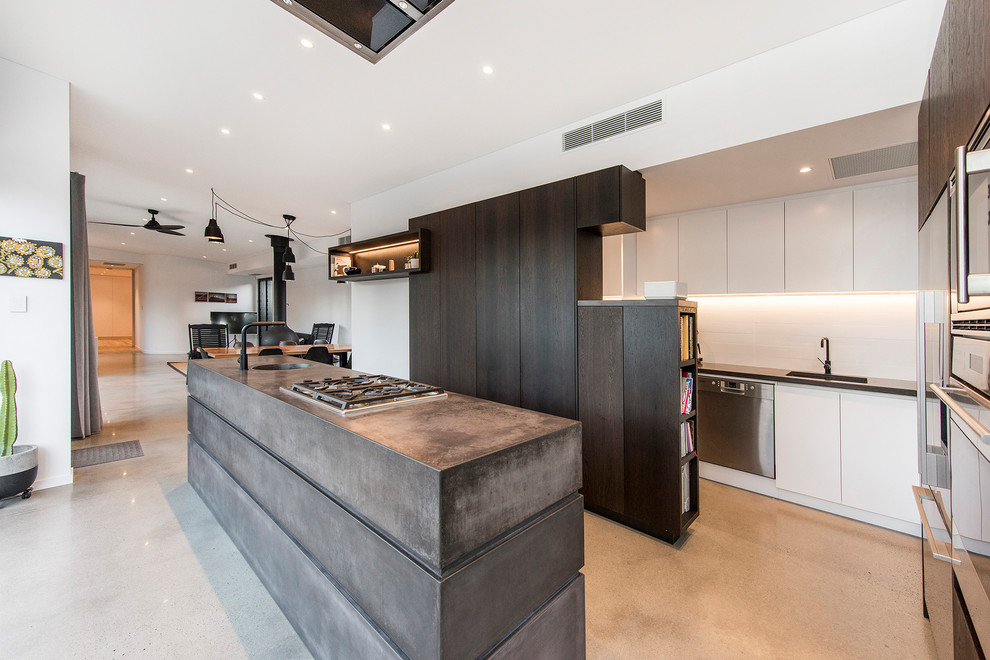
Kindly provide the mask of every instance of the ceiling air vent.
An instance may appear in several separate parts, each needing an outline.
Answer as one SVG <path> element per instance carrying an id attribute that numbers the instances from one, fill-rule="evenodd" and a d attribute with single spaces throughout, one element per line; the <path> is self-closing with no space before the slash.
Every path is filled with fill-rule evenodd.
<path id="1" fill-rule="evenodd" d="M 115 262 L 110 262 L 104 261 L 103 264 L 107 267 L 122 267 L 126 265 L 125 263 Z"/>
<path id="2" fill-rule="evenodd" d="M 562 150 L 566 151 L 658 123 L 663 122 L 663 100 L 661 99 L 629 111 L 564 133 L 562 137 Z"/>
<path id="3" fill-rule="evenodd" d="M 237 264 L 236 262 L 228 265 L 228 270 L 234 270 L 237 268 Z"/>
<path id="4" fill-rule="evenodd" d="M 918 165 L 918 142 L 912 142 L 833 158 L 829 159 L 834 179 L 839 179 L 875 173 L 914 166 Z"/>

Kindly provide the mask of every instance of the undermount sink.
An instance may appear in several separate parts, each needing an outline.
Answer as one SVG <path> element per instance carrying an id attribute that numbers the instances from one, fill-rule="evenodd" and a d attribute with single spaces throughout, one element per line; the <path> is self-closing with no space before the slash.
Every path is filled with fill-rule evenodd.
<path id="1" fill-rule="evenodd" d="M 311 367 L 312 364 L 298 362 L 296 363 L 288 363 L 264 364 L 252 367 L 252 369 L 261 370 L 281 370 L 305 368 Z"/>
<path id="2" fill-rule="evenodd" d="M 867 378 L 863 377 L 848 376 L 832 374 L 809 372 L 791 371 L 786 374 L 788 376 L 830 381 L 834 381 L 856 383 L 866 384 L 868 382 Z"/>

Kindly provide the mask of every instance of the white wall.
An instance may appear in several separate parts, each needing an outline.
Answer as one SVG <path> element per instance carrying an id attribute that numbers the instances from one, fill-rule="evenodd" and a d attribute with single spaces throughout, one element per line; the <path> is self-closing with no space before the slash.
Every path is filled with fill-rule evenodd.
<path id="1" fill-rule="evenodd" d="M 252 277 L 228 275 L 226 264 L 184 258 L 167 255 L 143 255 L 143 264 L 136 269 L 138 274 L 136 278 L 137 296 L 136 322 L 139 328 L 135 341 L 138 348 L 149 354 L 177 354 L 189 352 L 188 323 L 210 323 L 210 311 L 256 311 L 256 280 Z M 238 303 L 214 303 L 194 302 L 195 291 L 237 293 Z"/>
<path id="2" fill-rule="evenodd" d="M 817 358 L 825 358 L 825 350 L 819 344 L 822 337 L 830 338 L 833 373 L 858 376 L 912 380 L 916 379 L 915 361 L 916 355 L 915 334 L 916 293 L 892 294 L 800 295 L 697 297 L 699 341 L 704 362 L 818 372 L 823 368 Z"/>
<path id="3" fill-rule="evenodd" d="M 0 235 L 64 243 L 64 280 L 46 280 L 0 277 L 0 304 L 4 313 L 0 327 L 0 359 L 12 359 L 17 377 L 18 445 L 37 445 L 40 451 L 37 489 L 72 483 L 70 432 L 70 343 L 71 337 L 69 260 L 70 224 L 69 189 L 69 84 L 0 58 Z M 27 297 L 27 313 L 10 312 L 10 304 Z"/>
<path id="4" fill-rule="evenodd" d="M 286 283 L 287 321 L 289 327 L 298 332 L 309 332 L 312 328 L 313 323 L 322 322 L 336 323 L 333 338 L 333 343 L 351 343 L 351 288 L 355 284 L 340 284 L 328 280 L 328 271 L 326 259 L 314 266 L 294 268 L 295 280 Z"/>
<path id="5" fill-rule="evenodd" d="M 353 239 L 358 240 L 405 229 L 408 218 L 621 163 L 635 170 L 909 103 L 921 98 L 945 0 L 906 0 L 892 6 L 641 99 L 458 166 L 352 204 Z M 380 327 L 382 316 L 399 297 L 400 283 L 381 287 L 363 286 L 353 291 L 354 361 L 361 364 L 364 352 L 376 350 L 375 364 L 396 375 L 408 365 L 408 328 L 393 324 L 387 332 Z M 665 98 L 665 124 L 561 154 L 560 133 L 659 98 Z M 374 345 L 367 340 L 373 336 L 379 339 Z M 633 66 L 629 75 L 640 75 Z"/>

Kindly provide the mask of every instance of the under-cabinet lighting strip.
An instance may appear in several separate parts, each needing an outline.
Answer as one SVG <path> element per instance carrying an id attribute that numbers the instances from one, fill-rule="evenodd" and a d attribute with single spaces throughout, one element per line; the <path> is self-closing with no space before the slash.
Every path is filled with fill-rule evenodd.
<path id="1" fill-rule="evenodd" d="M 362 249 L 351 252 L 348 254 L 356 254 L 376 250 L 381 250 L 389 248 L 410 245 L 418 243 L 418 239 L 414 239 L 409 241 L 398 243 L 382 246 L 367 248 Z"/>

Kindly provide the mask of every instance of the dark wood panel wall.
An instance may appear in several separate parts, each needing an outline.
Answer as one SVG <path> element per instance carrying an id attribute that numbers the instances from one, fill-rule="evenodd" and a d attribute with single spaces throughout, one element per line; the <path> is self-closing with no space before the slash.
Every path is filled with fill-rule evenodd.
<path id="1" fill-rule="evenodd" d="M 477 315 L 477 335 L 476 396 L 486 399 L 516 406 L 520 406 L 520 360 L 519 193 L 504 196 L 476 203 Z"/>
<path id="2" fill-rule="evenodd" d="M 431 236 L 431 270 L 410 277 L 410 376 L 415 380 L 437 384 L 448 390 L 570 418 L 577 418 L 577 300 L 602 298 L 602 236 L 618 232 L 592 224 L 597 212 L 604 223 L 621 223 L 627 232 L 645 226 L 645 182 L 639 174 L 617 165 L 602 176 L 572 178 L 409 220 L 410 229 L 428 228 Z M 592 185 L 621 187 L 618 191 L 582 192 L 595 201 L 596 209 L 582 212 L 587 229 L 578 229 L 578 191 Z"/>
<path id="3" fill-rule="evenodd" d="M 990 4 L 985 0 L 948 0 L 942 20 L 919 116 L 919 223 L 923 223 L 932 209 L 954 168 L 954 148 L 969 143 L 990 105 L 990 27 Z"/>

